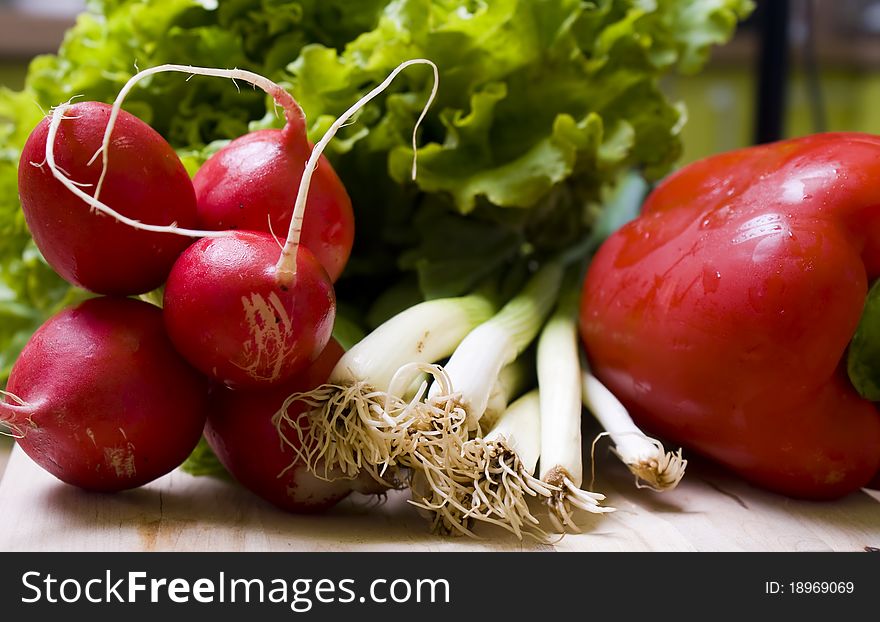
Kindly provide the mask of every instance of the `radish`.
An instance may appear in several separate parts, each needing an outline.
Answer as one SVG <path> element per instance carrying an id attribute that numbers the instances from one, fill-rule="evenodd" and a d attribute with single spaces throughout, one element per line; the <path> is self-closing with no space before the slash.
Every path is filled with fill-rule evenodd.
<path id="1" fill-rule="evenodd" d="M 284 385 L 264 390 L 236 391 L 219 386 L 213 394 L 205 434 L 206 439 L 219 460 L 236 480 L 255 494 L 284 510 L 299 513 L 319 512 L 335 505 L 355 489 L 364 492 L 382 493 L 386 488 L 368 476 L 355 479 L 320 479 L 310 472 L 303 462 L 298 462 L 295 452 L 280 440 L 273 416 L 290 393 L 310 389 L 325 381 L 344 351 L 333 338 L 326 348 L 310 367 Z"/>
<path id="2" fill-rule="evenodd" d="M 437 91 L 437 68 L 431 61 L 416 59 L 402 63 L 381 83 L 339 117 L 313 149 L 302 173 L 286 241 L 283 245 L 268 234 L 251 232 L 217 232 L 148 225 L 127 219 L 123 221 L 136 228 L 218 239 L 198 241 L 176 261 L 167 282 L 163 301 L 167 330 L 176 347 L 198 370 L 227 385 L 241 388 L 280 385 L 304 369 L 327 344 L 335 315 L 335 302 L 330 278 L 309 250 L 299 244 L 310 183 L 324 149 L 342 125 L 375 96 L 382 92 L 401 71 L 412 64 L 430 64 L 436 77 L 431 95 L 413 133 L 414 153 L 416 131 Z M 261 88 L 278 100 L 283 100 L 283 88 L 262 76 L 246 71 L 164 65 L 139 72 L 121 89 L 106 127 L 101 152 L 105 172 L 108 166 L 109 141 L 124 98 L 140 79 L 165 71 L 241 79 Z M 92 197 L 71 184 L 67 188 L 98 210 L 121 219 L 121 215 L 98 199 L 104 178 L 102 174 Z M 47 143 L 47 161 L 55 176 L 64 176 L 54 167 L 51 151 L 53 137 L 67 108 L 63 105 L 54 111 Z M 287 107 L 288 121 L 295 112 Z"/>
<path id="3" fill-rule="evenodd" d="M 251 230 L 268 232 L 289 230 L 296 193 L 311 147 L 308 143 L 300 112 L 300 117 L 289 115 L 285 128 L 255 131 L 234 140 L 207 160 L 193 178 L 200 226 L 212 230 Z M 338 279 L 347 262 L 354 240 L 354 217 L 350 200 L 344 187 L 328 161 L 322 157 L 312 179 L 302 230 L 302 244 L 314 254 L 334 282 Z"/>
<path id="4" fill-rule="evenodd" d="M 50 131 L 50 119 L 42 120 L 31 133 L 21 153 L 18 183 L 22 207 L 28 226 L 38 247 L 52 268 L 69 282 L 97 293 L 123 295 L 140 294 L 156 288 L 164 282 L 176 258 L 188 245 L 187 240 L 178 236 L 133 229 L 113 219 L 93 214 L 78 196 L 65 189 L 66 183 L 78 189 L 95 188 L 103 171 L 90 160 L 102 142 L 102 136 L 111 114 L 111 106 L 96 102 L 84 102 L 64 107 L 65 122 L 53 135 L 52 164 L 47 166 L 47 141 Z M 132 219 L 146 218 L 154 222 L 190 226 L 196 224 L 196 199 L 192 184 L 175 151 L 156 131 L 133 115 L 120 112 L 114 137 L 107 150 L 114 160 L 104 179 L 104 201 Z M 55 176 L 54 171 L 63 171 L 69 179 Z"/>
<path id="5" fill-rule="evenodd" d="M 5 401 L 0 402 L 0 420 L 14 431 L 23 450 L 43 468 L 66 483 L 90 490 L 112 492 L 139 486 L 167 473 L 182 463 L 198 442 L 205 421 L 208 397 L 207 381 L 190 367 L 174 350 L 164 330 L 161 310 L 150 304 L 127 298 L 93 298 L 55 315 L 39 328 L 19 355 L 9 378 Z"/>
<path id="6" fill-rule="evenodd" d="M 282 89 L 269 88 L 269 92 L 285 112 L 285 128 L 254 131 L 234 140 L 207 160 L 193 178 L 200 226 L 210 230 L 248 230 L 269 232 L 289 230 L 297 193 L 311 149 L 307 138 L 304 113 L 293 97 Z M 328 161 L 322 156 L 312 178 L 302 229 L 302 244 L 314 254 L 335 283 L 347 262 L 354 240 L 354 217 L 350 199 L 345 188 Z"/>
<path id="7" fill-rule="evenodd" d="M 239 388 L 281 385 L 306 368 L 330 340 L 335 314 L 335 297 L 333 287 L 323 268 L 306 248 L 300 246 L 295 280 L 279 277 L 276 267 L 280 254 L 276 241 L 267 233 L 242 231 L 220 238 L 203 238 L 188 248 L 175 263 L 165 287 L 163 306 L 168 333 L 177 350 L 199 370 L 222 383 Z"/>

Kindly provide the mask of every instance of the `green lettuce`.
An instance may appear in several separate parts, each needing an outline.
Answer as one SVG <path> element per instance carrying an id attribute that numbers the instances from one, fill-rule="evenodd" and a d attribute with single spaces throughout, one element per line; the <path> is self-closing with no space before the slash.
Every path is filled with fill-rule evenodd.
<path id="1" fill-rule="evenodd" d="M 228 472 L 214 453 L 203 436 L 188 458 L 184 461 L 180 468 L 184 471 L 195 476 L 212 476 L 220 478 L 229 478 L 230 476 Z"/>
<path id="2" fill-rule="evenodd" d="M 723 43 L 752 8 L 748 0 L 220 0 L 93 0 L 66 37 L 58 53 L 33 59 L 23 92 L 0 90 L 0 373 L 4 374 L 25 339 L 46 315 L 76 296 L 44 263 L 30 241 L 17 199 L 16 172 L 21 145 L 48 108 L 75 97 L 109 102 L 137 68 L 172 63 L 244 68 L 264 74 L 290 88 L 308 114 L 310 138 L 317 140 L 335 118 L 404 59 L 423 56 L 436 62 L 440 72 L 440 93 L 419 134 L 418 177 L 410 181 L 412 127 L 432 85 L 427 67 L 411 67 L 334 139 L 328 154 L 352 197 L 357 217 L 356 249 L 336 290 L 351 332 L 377 321 L 406 301 L 462 293 L 484 279 L 520 273 L 530 261 L 569 247 L 591 233 L 603 191 L 626 170 L 637 169 L 650 181 L 666 173 L 680 156 L 684 109 L 664 96 L 658 81 L 668 71 L 694 72 L 704 64 L 713 45 Z M 191 173 L 222 143 L 257 127 L 277 127 L 281 122 L 264 94 L 220 79 L 169 74 L 152 77 L 133 90 L 125 107 L 152 125 L 178 149 Z"/>

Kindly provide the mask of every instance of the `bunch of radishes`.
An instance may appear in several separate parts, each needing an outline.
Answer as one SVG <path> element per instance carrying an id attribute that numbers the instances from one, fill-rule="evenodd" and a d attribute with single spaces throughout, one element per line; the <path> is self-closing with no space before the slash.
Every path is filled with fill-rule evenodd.
<path id="1" fill-rule="evenodd" d="M 383 83 L 340 117 L 314 149 L 307 139 L 304 113 L 289 93 L 263 77 L 244 71 L 165 65 L 140 72 L 121 91 L 114 106 L 93 102 L 61 105 L 35 128 L 21 153 L 19 189 L 24 214 L 35 241 L 48 263 L 68 282 L 100 295 L 50 318 L 33 336 L 14 366 L 0 405 L 0 421 L 13 430 L 26 454 L 62 481 L 87 489 L 116 491 L 139 486 L 173 470 L 189 455 L 203 433 L 225 467 L 247 487 L 277 505 L 300 512 L 327 507 L 360 487 L 358 479 L 320 480 L 297 461 L 297 451 L 281 442 L 275 414 L 291 393 L 310 390 L 326 380 L 343 351 L 331 338 L 335 314 L 334 284 L 347 262 L 354 238 L 353 209 L 346 190 L 321 152 L 338 129 L 364 104 L 384 89 L 399 71 L 418 60 L 404 63 Z M 241 79 L 265 90 L 286 113 L 284 129 L 256 131 L 233 141 L 208 160 L 191 181 L 173 148 L 146 123 L 120 109 L 123 99 L 137 81 L 164 70 Z M 163 286 L 163 308 L 132 298 Z M 276 238 L 276 231 L 289 231 L 285 242 Z"/>

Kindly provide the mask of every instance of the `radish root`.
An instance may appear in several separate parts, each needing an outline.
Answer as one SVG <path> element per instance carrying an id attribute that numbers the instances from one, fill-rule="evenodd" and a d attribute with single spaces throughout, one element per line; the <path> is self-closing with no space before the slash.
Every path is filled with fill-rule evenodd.
<path id="1" fill-rule="evenodd" d="M 25 432 L 21 425 L 28 420 L 35 410 L 32 404 L 27 402 L 18 396 L 8 391 L 0 390 L 0 397 L 7 398 L 15 403 L 10 403 L 6 401 L 0 401 L 0 435 L 7 436 L 17 439 L 24 438 Z M 11 431 L 7 432 L 2 429 L 3 425 Z"/>
<path id="2" fill-rule="evenodd" d="M 171 72 L 188 73 L 190 78 L 196 75 L 230 78 L 238 89 L 235 79 L 239 79 L 261 89 L 273 98 L 274 102 L 284 109 L 287 127 L 305 137 L 305 114 L 292 95 L 279 85 L 260 74 L 240 69 L 225 69 L 188 66 L 173 64 L 164 64 L 140 71 L 130 79 L 120 90 L 113 105 L 101 146 L 92 157 L 88 164 L 92 164 L 100 153 L 102 157 L 102 170 L 93 198 L 98 199 L 105 177 L 108 164 L 108 147 L 113 130 L 122 105 L 128 94 L 139 81 L 158 73 Z"/>
<path id="3" fill-rule="evenodd" d="M 187 237 L 220 237 L 229 235 L 229 231 L 211 231 L 183 228 L 173 223 L 166 225 L 152 225 L 126 217 L 98 199 L 107 173 L 110 139 L 123 103 L 127 95 L 138 82 L 150 76 L 165 72 L 187 73 L 191 76 L 200 75 L 239 79 L 261 88 L 283 107 L 288 125 L 305 133 L 305 116 L 298 104 L 281 86 L 258 74 L 243 70 L 187 66 L 172 64 L 165 64 L 137 72 L 121 89 L 114 102 L 103 137 L 102 144 L 89 161 L 90 166 L 100 154 L 102 158 L 102 169 L 93 195 L 83 192 L 80 182 L 72 181 L 55 162 L 54 145 L 58 129 L 62 120 L 76 118 L 64 115 L 72 104 L 62 104 L 53 110 L 48 131 L 46 147 L 46 162 L 51 172 L 65 187 L 95 210 L 139 230 L 179 235 Z"/>
<path id="4" fill-rule="evenodd" d="M 53 110 L 47 134 L 46 151 L 46 164 L 54 177 L 72 193 L 95 210 L 135 229 L 159 233 L 167 233 L 190 237 L 222 237 L 230 234 L 225 231 L 207 231 L 182 228 L 173 223 L 168 225 L 154 225 L 141 222 L 123 215 L 93 196 L 83 191 L 81 183 L 71 180 L 56 163 L 54 149 L 57 133 L 62 120 L 77 118 L 66 116 L 66 111 L 70 109 L 70 104 L 63 104 Z"/>

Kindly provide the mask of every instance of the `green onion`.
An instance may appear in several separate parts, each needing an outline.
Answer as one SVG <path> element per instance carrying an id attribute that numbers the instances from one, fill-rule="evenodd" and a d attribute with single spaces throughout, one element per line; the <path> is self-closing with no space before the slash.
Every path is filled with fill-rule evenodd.
<path id="1" fill-rule="evenodd" d="M 553 491 L 533 476 L 540 454 L 540 401 L 537 389 L 533 390 L 512 403 L 485 436 L 468 440 L 456 450 L 448 453 L 444 464 L 428 464 L 415 475 L 412 485 L 415 500 L 410 501 L 433 517 L 432 529 L 441 533 L 474 535 L 469 526 L 472 520 L 494 524 L 509 531 L 521 539 L 525 535 L 544 538 L 547 534 L 540 528 L 538 519 L 533 515 L 527 503 L 528 496 L 549 496 Z"/>
<path id="2" fill-rule="evenodd" d="M 492 390 L 499 377 L 502 368 L 512 363 L 536 337 L 548 314 L 553 308 L 562 278 L 563 268 L 560 263 L 553 262 L 544 266 L 533 275 L 519 294 L 505 304 L 495 316 L 478 326 L 463 339 L 444 367 L 474 428 L 486 410 Z M 437 395 L 437 390 L 433 386 L 430 395 Z"/>
<path id="3" fill-rule="evenodd" d="M 467 526 L 471 518 L 494 523 L 509 529 L 520 538 L 533 521 L 525 501 L 525 495 L 548 497 L 557 490 L 532 477 L 534 467 L 511 470 L 511 464 L 530 464 L 530 455 L 524 462 L 516 453 L 510 440 L 493 440 L 489 435 L 481 437 L 480 422 L 504 368 L 514 362 L 536 337 L 556 301 L 564 269 L 560 262 L 550 262 L 536 272 L 518 295 L 505 304 L 497 314 L 471 331 L 454 351 L 444 369 L 452 389 L 447 399 L 466 413 L 469 428 L 475 431 L 475 438 L 462 441 L 460 434 L 449 434 L 445 449 L 442 442 L 434 443 L 431 452 L 415 451 L 411 458 L 422 474 L 417 473 L 416 504 L 435 513 L 435 527 L 450 532 L 469 533 Z M 429 394 L 429 400 L 439 400 L 441 388 L 435 382 Z M 496 481 L 492 474 L 500 468 L 507 476 Z M 492 429 L 497 429 L 508 416 L 507 410 Z M 525 424 L 531 420 L 524 417 L 512 419 Z M 495 489 L 497 481 L 504 481 L 505 486 Z"/>
<path id="4" fill-rule="evenodd" d="M 576 317 L 578 305 L 578 289 L 570 288 L 561 298 L 556 311 L 547 322 L 539 337 L 537 351 L 537 371 L 541 400 L 541 481 L 558 489 L 546 502 L 550 508 L 550 517 L 558 531 L 564 531 L 566 527 L 579 532 L 572 516 L 572 507 L 593 513 L 609 512 L 612 508 L 599 506 L 605 495 L 580 489 L 583 478 L 581 422 L 581 371 L 579 362 Z"/>
<path id="5" fill-rule="evenodd" d="M 398 466 L 411 450 L 414 433 L 432 425 L 432 412 L 422 405 L 421 394 L 410 400 L 404 399 L 411 383 L 395 381 L 400 371 L 410 369 L 413 364 L 425 366 L 449 356 L 468 333 L 491 316 L 494 309 L 490 301 L 481 295 L 432 300 L 411 307 L 386 321 L 345 353 L 335 367 L 327 383 L 311 391 L 288 396 L 275 418 L 282 439 L 318 474 L 327 477 L 340 473 L 353 478 L 364 468 L 378 478 L 387 467 Z M 304 402 L 309 407 L 306 413 L 289 414 L 292 404 Z M 429 366 L 418 370 L 439 373 Z M 297 431 L 297 438 L 287 437 L 291 430 Z M 391 392 L 393 382 L 400 387 Z"/>
<path id="6" fill-rule="evenodd" d="M 528 387 L 533 370 L 526 355 L 519 357 L 512 363 L 503 368 L 491 391 L 485 412 L 480 420 L 481 427 L 485 429 L 491 429 L 513 400 L 517 397 Z"/>
<path id="7" fill-rule="evenodd" d="M 666 452 L 661 442 L 644 434 L 635 424 L 623 404 L 594 376 L 590 373 L 584 361 L 582 376 L 582 396 L 583 402 L 601 424 L 605 431 L 596 440 L 602 436 L 609 435 L 615 445 L 614 452 L 633 474 L 637 488 L 649 488 L 658 492 L 674 489 L 684 476 L 687 460 L 683 459 L 681 448 L 676 452 Z"/>

